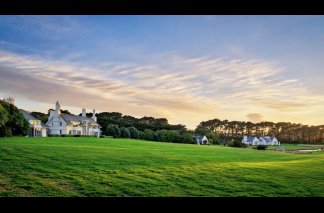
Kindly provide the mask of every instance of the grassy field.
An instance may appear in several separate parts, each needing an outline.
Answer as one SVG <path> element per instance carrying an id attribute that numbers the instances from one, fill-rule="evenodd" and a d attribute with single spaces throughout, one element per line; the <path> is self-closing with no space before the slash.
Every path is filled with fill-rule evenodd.
<path id="1" fill-rule="evenodd" d="M 205 146 L 182 144 L 162 143 L 120 139 L 100 138 L 27 138 L 11 137 L 13 138 L 0 138 L 0 196 L 275 196 L 324 196 L 324 152 L 316 152 L 309 154 L 294 154 L 275 151 L 266 151 L 218 146 Z"/>

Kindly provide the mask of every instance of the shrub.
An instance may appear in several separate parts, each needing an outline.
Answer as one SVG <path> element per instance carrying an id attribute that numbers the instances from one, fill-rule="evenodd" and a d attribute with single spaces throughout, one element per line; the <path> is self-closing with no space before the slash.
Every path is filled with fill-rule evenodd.
<path id="1" fill-rule="evenodd" d="M 73 137 L 82 137 L 79 135 L 73 135 Z"/>
<path id="2" fill-rule="evenodd" d="M 64 134 L 62 135 L 59 136 L 61 137 L 66 137 L 66 135 Z"/>
<path id="3" fill-rule="evenodd" d="M 263 145 L 258 145 L 257 148 L 259 150 L 264 150 L 269 146 Z"/>
<path id="4" fill-rule="evenodd" d="M 119 138 L 121 134 L 120 129 L 118 126 L 119 125 L 111 124 L 107 126 L 107 131 L 106 129 L 107 135 L 112 136 L 115 138 Z"/>
<path id="5" fill-rule="evenodd" d="M 248 146 L 240 141 L 238 141 L 233 139 L 231 140 L 226 144 L 231 147 L 236 147 L 245 148 Z"/>
<path id="6" fill-rule="evenodd" d="M 195 142 L 191 134 L 187 133 L 186 132 L 183 136 L 182 144 L 183 143 L 192 144 L 196 143 Z"/>
<path id="7" fill-rule="evenodd" d="M 130 138 L 130 133 L 128 129 L 124 127 L 121 127 L 120 129 L 121 135 L 119 135 L 123 138 Z"/>
<path id="8" fill-rule="evenodd" d="M 154 132 L 153 131 L 149 129 L 145 129 L 144 132 L 144 139 L 149 141 L 153 141 L 154 139 L 154 133 L 153 135 Z"/>
<path id="9" fill-rule="evenodd" d="M 136 128 L 132 126 L 133 127 L 129 127 L 128 130 L 130 134 L 130 137 L 134 139 L 139 139 L 139 132 Z"/>

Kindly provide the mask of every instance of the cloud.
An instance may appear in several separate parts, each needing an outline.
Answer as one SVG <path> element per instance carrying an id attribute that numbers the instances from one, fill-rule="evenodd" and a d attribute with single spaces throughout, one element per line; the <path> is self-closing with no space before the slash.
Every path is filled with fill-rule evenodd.
<path id="1" fill-rule="evenodd" d="M 252 121 L 253 122 L 261 122 L 263 118 L 263 116 L 261 114 L 257 113 L 251 113 L 246 115 L 248 119 Z"/>
<path id="2" fill-rule="evenodd" d="M 229 59 L 210 56 L 204 56 L 193 58 L 188 58 L 173 52 L 166 54 L 161 58 L 155 57 L 151 61 L 147 55 L 148 62 L 135 63 L 108 61 L 96 64 L 90 64 L 84 61 L 74 61 L 50 60 L 33 56 L 25 56 L 3 51 L 0 54 L 0 90 L 9 93 L 32 100 L 51 104 L 60 99 L 63 106 L 84 107 L 95 108 L 99 111 L 116 111 L 135 116 L 146 116 L 167 117 L 172 122 L 180 123 L 184 122 L 193 129 L 199 122 L 216 117 L 223 119 L 243 120 L 247 117 L 252 120 L 264 119 L 260 113 L 250 113 L 252 110 L 262 112 L 265 118 L 280 118 L 287 114 L 298 113 L 302 110 L 309 110 L 309 114 L 317 112 L 324 102 L 323 96 L 311 96 L 305 85 L 298 79 L 288 79 L 281 76 L 283 69 L 272 62 L 261 60 Z M 293 118 L 304 119 L 299 113 Z"/>

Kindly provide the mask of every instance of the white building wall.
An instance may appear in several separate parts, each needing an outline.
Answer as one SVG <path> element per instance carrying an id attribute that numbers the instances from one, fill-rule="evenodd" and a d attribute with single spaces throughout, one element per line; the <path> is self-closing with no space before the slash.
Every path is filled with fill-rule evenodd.
<path id="1" fill-rule="evenodd" d="M 66 122 L 60 117 L 53 116 L 51 121 L 47 124 L 50 131 L 49 131 L 51 135 L 56 134 L 60 135 L 69 133 L 67 131 L 67 129 Z M 62 126 L 61 124 L 62 122 Z"/>
<path id="2" fill-rule="evenodd" d="M 46 128 L 43 128 L 42 131 L 42 135 L 40 136 L 45 137 L 47 136 L 47 132 Z"/>

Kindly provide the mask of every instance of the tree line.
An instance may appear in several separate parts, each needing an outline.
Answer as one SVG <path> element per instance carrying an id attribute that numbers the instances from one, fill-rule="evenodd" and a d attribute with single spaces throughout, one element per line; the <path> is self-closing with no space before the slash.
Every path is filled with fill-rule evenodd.
<path id="1" fill-rule="evenodd" d="M 106 128 L 103 128 L 102 132 L 103 134 L 108 136 L 112 136 L 115 138 L 129 138 L 145 140 L 152 141 L 164 142 L 181 143 L 186 143 L 191 144 L 196 143 L 196 142 L 191 134 L 185 130 L 184 129 L 180 130 L 164 130 L 166 129 L 158 130 L 154 131 L 150 129 L 144 129 L 144 131 L 139 131 L 136 127 L 132 126 L 127 128 L 123 126 L 119 127 L 118 125 L 114 124 L 109 124 Z"/>
<path id="2" fill-rule="evenodd" d="M 191 140 L 193 135 L 206 135 L 210 142 L 214 144 L 218 144 L 223 143 L 232 139 L 241 140 L 244 135 L 257 136 L 257 137 L 266 136 L 274 136 L 280 141 L 284 143 L 324 143 L 324 125 L 312 126 L 287 122 L 272 122 L 266 121 L 255 123 L 252 122 L 221 120 L 217 118 L 201 122 L 194 131 L 188 130 L 185 125 L 179 124 L 173 125 L 168 123 L 167 118 L 157 118 L 145 116 L 141 118 L 137 118 L 117 112 L 103 112 L 101 113 L 96 113 L 97 121 L 102 127 L 103 135 L 110 135 L 115 137 L 132 138 L 157 141 L 174 142 L 182 143 L 186 137 L 186 143 L 193 143 Z M 0 100 L 0 136 L 21 135 L 26 135 L 30 129 L 27 121 L 23 117 L 17 108 L 13 105 Z M 47 122 L 49 113 L 31 112 L 33 116 L 45 123 Z M 64 113 L 71 114 L 68 110 L 60 110 Z M 92 113 L 86 113 L 86 117 L 92 117 Z M 113 134 L 112 126 L 114 126 L 116 133 Z M 191 139 L 188 139 L 190 134 Z"/>
<path id="3" fill-rule="evenodd" d="M 211 120 L 203 121 L 199 124 L 195 130 L 195 132 L 202 132 L 206 133 L 211 132 L 217 135 L 222 139 L 235 138 L 241 138 L 245 135 L 255 136 L 259 137 L 266 136 L 274 136 L 280 141 L 286 143 L 324 143 L 324 125 L 312 126 L 305 125 L 298 123 L 299 124 L 288 122 L 277 122 L 277 123 L 266 121 L 261 122 L 257 123 L 240 121 L 235 121 L 221 120 L 216 118 Z"/>

